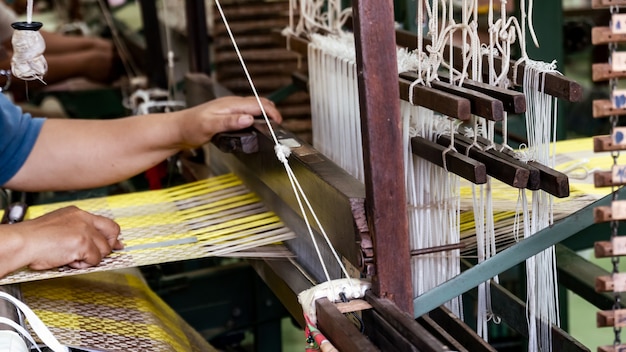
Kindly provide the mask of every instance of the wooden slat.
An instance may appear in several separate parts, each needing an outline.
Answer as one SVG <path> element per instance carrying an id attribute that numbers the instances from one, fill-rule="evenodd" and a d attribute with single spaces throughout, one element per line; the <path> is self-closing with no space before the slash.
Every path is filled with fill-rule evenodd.
<path id="1" fill-rule="evenodd" d="M 327 298 L 321 298 L 316 301 L 317 324 L 320 330 L 332 343 L 339 351 L 379 351 L 379 349 L 368 340 L 365 335 L 361 334 L 353 323 L 348 320 Z"/>
<path id="2" fill-rule="evenodd" d="M 615 151 L 626 150 L 626 144 L 617 144 L 613 143 L 613 138 L 609 135 L 605 135 L 601 136 L 597 136 L 593 137 L 594 152 L 606 152 Z"/>
<path id="3" fill-rule="evenodd" d="M 607 9 L 611 7 L 612 6 L 619 5 L 621 6 L 626 5 L 626 0 L 592 0 L 591 2 L 593 10 L 594 9 Z"/>
<path id="4" fill-rule="evenodd" d="M 624 276 L 625 274 L 614 274 L 616 275 L 598 276 L 595 281 L 595 288 L 596 292 L 613 292 L 615 291 L 620 292 L 624 291 Z"/>
<path id="5" fill-rule="evenodd" d="M 469 156 L 485 165 L 487 170 L 487 174 L 513 187 L 520 188 L 526 188 L 530 174 L 529 170 L 501 159 L 489 153 L 473 147 L 469 148 L 469 145 L 455 138 L 455 147 L 459 153 L 467 155 L 467 150 L 469 149 Z M 451 141 L 450 136 L 443 135 L 438 138 L 437 143 L 446 146 L 450 145 Z"/>
<path id="6" fill-rule="evenodd" d="M 626 115 L 626 108 L 616 109 L 612 103 L 610 99 L 605 99 L 593 100 L 593 118 L 603 118 L 615 115 L 619 116 Z"/>
<path id="7" fill-rule="evenodd" d="M 339 312 L 343 314 L 353 312 L 360 311 L 373 308 L 366 300 L 360 299 L 354 299 L 347 302 L 339 302 L 335 304 Z"/>
<path id="8" fill-rule="evenodd" d="M 614 78 L 618 79 L 621 78 L 626 78 L 626 71 L 613 71 L 611 64 L 607 63 L 597 63 L 592 65 L 592 80 L 595 82 L 603 81 L 607 81 Z"/>
<path id="9" fill-rule="evenodd" d="M 445 154 L 446 158 L 446 169 L 451 172 L 475 184 L 484 184 L 487 180 L 487 174 L 485 165 L 475 160 L 457 152 L 450 150 Z M 443 160 L 443 153 L 447 148 L 436 143 L 418 136 L 411 139 L 412 150 L 414 154 L 431 162 L 441 167 L 444 167 Z"/>
<path id="10" fill-rule="evenodd" d="M 611 207 L 609 206 L 601 206 L 594 208 L 594 222 L 597 223 L 607 222 L 612 220 Z"/>
<path id="11" fill-rule="evenodd" d="M 592 44 L 595 45 L 626 42 L 626 33 L 613 33 L 610 27 L 593 27 L 592 30 Z"/>
<path id="12" fill-rule="evenodd" d="M 581 85 L 568 77 L 555 73 L 547 73 L 545 76 L 545 93 L 552 96 L 572 102 L 577 102 L 583 99 L 583 90 Z M 396 41 L 398 45 L 413 50 L 417 48 L 417 39 L 415 34 L 404 30 L 398 30 L 396 33 Z M 517 73 L 517 77 L 513 77 L 514 69 L 509 70 L 508 75 L 511 82 L 519 86 L 523 83 L 525 65 L 522 63 L 518 66 Z M 455 62 L 453 63 L 454 67 L 458 69 L 463 66 L 463 57 L 460 47 L 454 47 L 454 54 Z M 482 62 L 483 72 L 485 75 L 489 72 L 487 56 L 482 56 Z M 497 57 L 493 61 L 496 69 L 502 66 L 501 58 Z M 424 46 L 431 44 L 430 40 L 424 38 Z M 515 62 L 511 60 L 510 67 L 513 69 Z M 447 48 L 443 54 L 448 55 L 449 51 Z"/>
<path id="13" fill-rule="evenodd" d="M 499 100 L 481 92 L 467 88 L 440 81 L 431 81 L 431 87 L 441 91 L 449 93 L 469 100 L 471 104 L 471 110 L 473 114 L 480 116 L 493 121 L 502 121 L 504 114 L 504 107 L 502 101 Z M 415 73 L 406 72 L 400 73 L 400 77 L 412 81 L 416 80 L 418 78 Z"/>
<path id="14" fill-rule="evenodd" d="M 604 258 L 616 256 L 626 256 L 626 236 L 616 236 L 611 239 L 611 241 L 598 241 L 594 243 L 594 254 L 596 258 Z"/>
<path id="15" fill-rule="evenodd" d="M 458 317 L 447 308 L 445 306 L 441 306 L 428 313 L 428 316 L 434 320 L 439 325 L 445 329 L 454 339 L 471 352 L 496 352 L 496 349 L 490 345 L 476 334 L 477 333 L 473 330 Z"/>
<path id="16" fill-rule="evenodd" d="M 613 255 L 613 246 L 611 242 L 609 241 L 598 241 L 594 243 L 594 256 L 597 258 L 603 258 L 612 257 Z"/>
<path id="17" fill-rule="evenodd" d="M 601 311 L 597 312 L 596 320 L 597 324 L 597 327 L 622 327 L 626 326 L 626 309 L 621 309 L 617 310 L 609 310 Z"/>
<path id="18" fill-rule="evenodd" d="M 473 114 L 480 116 L 492 121 L 502 121 L 504 116 L 504 110 L 503 103 L 499 100 L 488 95 L 466 88 L 453 85 L 445 82 L 434 81 L 430 84 L 435 89 L 449 93 L 469 100 L 471 104 L 471 109 Z"/>
<path id="19" fill-rule="evenodd" d="M 412 89 L 410 88 L 412 82 L 403 78 L 399 78 L 399 82 L 400 98 L 406 101 L 410 101 L 409 97 L 410 91 L 413 93 L 413 103 L 418 106 L 421 106 L 440 113 L 463 121 L 468 121 L 471 117 L 471 102 L 467 99 L 445 92 L 421 85 L 414 85 Z"/>
<path id="20" fill-rule="evenodd" d="M 595 286 L 596 292 L 613 292 L 614 290 L 614 281 L 612 276 L 600 276 L 596 278 L 595 282 Z"/>
<path id="21" fill-rule="evenodd" d="M 445 346 L 432 335 L 422 326 L 415 321 L 407 312 L 401 310 L 389 300 L 376 297 L 371 291 L 366 291 L 365 299 L 374 307 L 375 312 L 379 314 L 381 318 L 389 324 L 390 331 L 395 331 L 420 351 L 448 351 L 449 349 Z"/>
<path id="22" fill-rule="evenodd" d="M 602 346 L 598 346 L 597 351 L 600 352 L 619 352 L 626 351 L 626 344 L 621 344 L 616 346 L 612 345 Z"/>
<path id="23" fill-rule="evenodd" d="M 569 179 L 567 175 L 540 163 L 535 161 L 529 161 L 528 165 L 538 170 L 540 174 L 539 179 L 539 189 L 543 190 L 548 193 L 560 198 L 568 197 L 570 193 L 569 184 Z M 506 148 L 503 149 L 501 144 L 494 143 L 496 150 L 500 150 L 504 153 L 513 157 L 514 157 L 514 151 Z M 482 145 L 486 146 L 492 144 L 489 140 L 483 137 L 478 136 L 477 141 Z"/>
<path id="24" fill-rule="evenodd" d="M 526 99 L 524 94 L 514 90 L 497 87 L 484 83 L 466 79 L 463 82 L 462 86 L 488 95 L 501 101 L 506 112 L 514 114 L 520 114 L 526 112 Z M 446 75 L 440 73 L 438 76 L 441 81 L 450 83 L 450 78 Z"/>
<path id="25" fill-rule="evenodd" d="M 598 171 L 594 172 L 594 187 L 604 187 L 619 186 L 626 185 L 626 166 L 620 165 L 614 165 L 611 171 Z"/>
<path id="26" fill-rule="evenodd" d="M 525 163 L 516 158 L 510 154 L 507 153 L 496 148 L 489 148 L 485 151 L 495 157 L 514 165 L 523 168 L 527 169 L 529 172 L 528 184 L 527 184 L 526 188 L 530 190 L 540 190 L 540 171 L 529 163 Z M 456 133 L 455 138 L 469 145 L 474 143 L 473 139 Z M 484 143 L 484 146 L 488 146 L 492 144 L 485 138 L 481 138 L 482 143 Z"/>

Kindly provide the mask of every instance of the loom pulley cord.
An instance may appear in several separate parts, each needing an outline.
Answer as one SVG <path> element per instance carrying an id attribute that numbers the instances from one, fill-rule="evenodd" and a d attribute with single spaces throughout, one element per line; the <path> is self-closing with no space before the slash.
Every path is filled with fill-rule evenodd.
<path id="1" fill-rule="evenodd" d="M 327 297 L 332 301 L 337 301 L 340 294 L 343 293 L 349 298 L 358 298 L 364 296 L 364 290 L 369 289 L 369 284 L 356 279 L 352 279 L 348 273 L 337 252 L 331 242 L 307 197 L 289 163 L 289 156 L 291 152 L 289 147 L 280 143 L 264 108 L 250 74 L 244 61 L 235 39 L 222 8 L 220 1 L 216 0 L 215 4 L 219 12 L 234 49 L 237 55 L 245 75 L 260 108 L 264 120 L 267 126 L 274 144 L 274 147 L 277 158 L 283 166 L 288 177 L 299 208 L 326 278 L 324 289 L 327 291 Z M 319 246 L 313 232 L 311 222 L 314 221 L 333 256 L 346 278 L 341 280 L 341 284 L 337 284 L 331 278 L 326 265 L 322 257 Z M 340 9 L 339 5 L 329 7 L 332 9 Z M 323 18 L 326 20 L 332 20 L 333 16 Z M 342 286 L 340 290 L 335 286 Z M 316 323 L 310 315 L 313 323 Z M 342 16 L 338 16 L 340 21 Z"/>

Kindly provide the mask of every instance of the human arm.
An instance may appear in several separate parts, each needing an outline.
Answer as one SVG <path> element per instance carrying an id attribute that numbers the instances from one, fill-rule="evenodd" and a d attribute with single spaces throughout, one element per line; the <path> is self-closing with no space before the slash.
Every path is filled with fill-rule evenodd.
<path id="1" fill-rule="evenodd" d="M 0 277 L 23 267 L 28 267 L 34 270 L 42 270 L 67 265 L 76 268 L 83 268 L 99 264 L 103 257 L 109 254 L 112 249 L 122 249 L 124 245 L 117 239 L 121 229 L 116 223 L 109 219 L 82 211 L 75 207 L 67 207 L 50 213 L 35 219 L 9 225 L 0 225 Z"/>
<path id="2" fill-rule="evenodd" d="M 64 190 L 91 188 L 115 183 L 142 172 L 181 150 L 197 147 L 209 141 L 216 133 L 249 127 L 253 121 L 253 116 L 261 114 L 261 110 L 254 97 L 223 97 L 188 109 L 166 113 L 142 115 L 119 119 L 103 120 L 50 119 L 45 122 L 30 154 L 21 168 L 4 186 L 8 188 L 27 191 Z M 270 101 L 262 98 L 263 106 L 267 114 L 277 122 L 281 122 L 281 115 Z"/>

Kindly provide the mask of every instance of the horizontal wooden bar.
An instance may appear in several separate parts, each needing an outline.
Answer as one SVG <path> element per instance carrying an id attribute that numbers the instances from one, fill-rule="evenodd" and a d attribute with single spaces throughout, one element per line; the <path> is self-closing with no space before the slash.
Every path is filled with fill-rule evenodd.
<path id="1" fill-rule="evenodd" d="M 529 173 L 528 183 L 526 188 L 530 190 L 540 190 L 540 171 L 528 163 L 525 163 L 516 158 L 512 155 L 507 153 L 496 147 L 495 143 L 493 148 L 485 148 L 487 153 L 516 166 L 527 169 Z M 469 145 L 474 143 L 473 139 L 456 133 L 455 138 Z M 486 147 L 491 145 L 490 141 L 485 138 L 477 137 L 477 142 L 480 138 L 480 145 Z"/>
<path id="2" fill-rule="evenodd" d="M 606 152 L 615 151 L 626 150 L 626 144 L 617 144 L 613 143 L 613 138 L 609 135 L 605 135 L 601 136 L 597 136 L 593 137 L 594 152 Z"/>
<path id="3" fill-rule="evenodd" d="M 476 115 L 492 121 L 502 121 L 504 117 L 504 109 L 503 104 L 501 101 L 490 96 L 473 90 L 443 82 L 437 81 L 432 81 L 431 86 L 436 89 L 468 99 L 470 101 L 472 113 Z"/>
<path id="4" fill-rule="evenodd" d="M 539 189 L 543 190 L 548 193 L 557 197 L 562 198 L 568 197 L 570 193 L 569 184 L 569 179 L 567 175 L 540 163 L 535 161 L 529 161 L 528 165 L 538 170 L 540 174 L 539 179 Z M 514 151 L 506 148 L 503 149 L 501 144 L 494 143 L 495 148 L 510 156 L 514 157 Z M 491 144 L 491 142 L 485 138 L 480 136 L 476 138 L 480 144 L 486 146 Z"/>
<path id="5" fill-rule="evenodd" d="M 626 236 L 616 236 L 611 238 L 611 241 L 598 241 L 594 243 L 594 254 L 596 258 L 604 258 L 618 256 L 626 256 Z"/>
<path id="6" fill-rule="evenodd" d="M 597 258 L 603 258 L 612 257 L 613 255 L 613 247 L 611 242 L 609 241 L 598 241 L 594 243 L 594 256 Z"/>
<path id="7" fill-rule="evenodd" d="M 592 0 L 591 3 L 593 9 L 607 9 L 611 7 L 611 6 L 620 5 L 626 5 L 626 0 Z"/>
<path id="8" fill-rule="evenodd" d="M 592 65 L 592 79 L 594 82 L 607 81 L 611 79 L 615 79 L 626 78 L 626 71 L 614 71 L 610 63 L 596 63 Z"/>
<path id="9" fill-rule="evenodd" d="M 354 324 L 349 321 L 344 315 L 339 312 L 335 305 L 325 298 L 317 299 L 315 303 L 319 329 L 332 343 L 339 351 L 380 351 L 370 342 L 365 335 L 361 334 Z"/>
<path id="10" fill-rule="evenodd" d="M 626 326 L 626 309 L 620 309 L 616 310 L 606 310 L 597 312 L 596 319 L 597 327 L 622 327 Z"/>
<path id="11" fill-rule="evenodd" d="M 552 96 L 572 102 L 577 102 L 582 100 L 583 96 L 583 90 L 581 85 L 573 80 L 567 77 L 557 73 L 547 73 L 545 76 L 545 93 Z M 396 30 L 396 41 L 398 45 L 413 50 L 417 48 L 417 38 L 415 34 L 405 30 Z M 509 79 L 518 86 L 522 84 L 525 75 L 524 70 L 525 65 L 522 63 L 518 65 L 517 73 L 517 77 L 513 77 L 514 73 L 513 69 L 515 62 L 511 61 L 510 66 L 511 68 L 508 73 Z M 460 47 L 453 47 L 455 61 L 453 64 L 455 68 L 460 69 L 463 65 L 463 56 Z M 482 58 L 483 75 L 488 73 L 488 62 L 487 58 L 484 54 Z M 500 57 L 495 57 L 494 64 L 496 70 L 503 65 Z M 423 41 L 424 46 L 432 44 L 430 40 L 425 38 Z M 444 55 L 448 55 L 449 50 L 444 50 Z"/>
<path id="12" fill-rule="evenodd" d="M 496 156 L 477 147 L 472 147 L 471 146 L 455 137 L 454 141 L 454 145 L 458 152 L 467 155 L 469 149 L 469 156 L 474 159 L 486 165 L 487 174 L 513 187 L 520 188 L 526 188 L 530 174 L 528 169 L 511 163 Z M 446 135 L 441 135 L 436 142 L 443 145 L 450 145 L 451 141 L 451 137 Z"/>
<path id="13" fill-rule="evenodd" d="M 497 351 L 495 348 L 478 336 L 476 332 L 453 313 L 444 305 L 441 305 L 428 313 L 428 316 L 440 326 L 444 328 L 449 334 L 467 350 L 473 352 L 493 352 Z"/>
<path id="14" fill-rule="evenodd" d="M 308 56 L 308 46 L 309 42 L 306 39 L 290 35 L 289 34 L 286 38 L 287 49 L 291 51 L 297 52 L 299 54 L 303 56 Z"/>
<path id="15" fill-rule="evenodd" d="M 611 207 L 609 206 L 602 206 L 600 207 L 596 207 L 594 210 L 594 223 L 599 223 L 612 221 L 612 216 Z"/>
<path id="16" fill-rule="evenodd" d="M 596 292 L 626 292 L 626 273 L 614 273 L 616 274 L 608 275 L 598 276 L 595 281 L 595 288 Z"/>
<path id="17" fill-rule="evenodd" d="M 526 112 L 526 99 L 524 94 L 515 90 L 497 87 L 482 82 L 466 79 L 463 82 L 462 87 L 474 90 L 488 95 L 501 101 L 506 112 L 514 114 L 520 114 Z M 440 73 L 437 75 L 442 82 L 450 83 L 450 79 L 447 75 Z"/>
<path id="18" fill-rule="evenodd" d="M 504 116 L 504 107 L 502 101 L 480 92 L 467 88 L 436 80 L 430 83 L 431 87 L 441 91 L 449 93 L 469 100 L 471 104 L 471 110 L 473 114 L 480 116 L 492 121 L 501 121 Z M 412 81 L 414 81 L 418 78 L 416 74 L 412 72 L 402 72 L 399 77 Z"/>
<path id="19" fill-rule="evenodd" d="M 417 323 L 413 317 L 402 311 L 388 299 L 376 297 L 370 289 L 365 293 L 365 299 L 371 304 L 374 309 L 366 312 L 375 312 L 379 314 L 380 318 L 388 324 L 381 324 L 381 333 L 385 335 L 385 331 L 382 331 L 385 325 L 388 325 L 387 331 L 395 331 L 412 346 L 417 350 L 422 351 L 446 351 L 450 350 L 439 341 L 421 325 Z M 366 324 L 366 333 L 368 328 Z M 408 349 L 399 349 L 403 351 Z"/>
<path id="20" fill-rule="evenodd" d="M 626 351 L 626 344 L 620 344 L 620 345 L 613 346 L 615 345 L 598 346 L 597 351 L 598 352 L 619 352 Z"/>
<path id="21" fill-rule="evenodd" d="M 455 95 L 432 88 L 421 85 L 414 85 L 411 89 L 411 81 L 399 77 L 400 98 L 406 101 L 410 101 L 409 94 L 413 93 L 413 103 L 418 106 L 421 106 L 440 113 L 463 121 L 468 121 L 471 117 L 471 104 L 469 100 Z"/>
<path id="22" fill-rule="evenodd" d="M 600 276 L 596 278 L 595 283 L 595 288 L 597 292 L 612 292 L 614 289 L 614 282 L 612 278 L 612 276 Z"/>
<path id="23" fill-rule="evenodd" d="M 615 115 L 619 116 L 626 115 L 626 108 L 619 109 L 614 107 L 612 102 L 608 99 L 599 99 L 593 101 L 593 118 L 603 118 Z"/>
<path id="24" fill-rule="evenodd" d="M 613 43 L 619 43 L 626 42 L 626 33 L 613 33 L 610 27 L 593 27 L 592 30 L 592 44 L 597 45 Z"/>
<path id="25" fill-rule="evenodd" d="M 347 302 L 339 302 L 335 304 L 339 312 L 343 314 L 353 312 L 360 311 L 373 308 L 366 300 L 360 299 L 354 299 Z"/>
<path id="26" fill-rule="evenodd" d="M 475 184 L 483 184 L 487 182 L 487 174 L 485 165 L 471 158 L 457 152 L 451 150 L 445 153 L 445 168 L 449 171 Z M 418 136 L 411 139 L 412 150 L 414 154 L 439 166 L 444 168 L 443 157 L 446 147 Z"/>
<path id="27" fill-rule="evenodd" d="M 613 177 L 614 171 L 613 170 L 609 171 L 598 171 L 594 172 L 594 186 L 599 188 L 600 187 L 606 187 L 621 186 L 626 185 L 626 178 L 621 178 L 623 179 Z M 625 168 L 622 165 L 621 168 Z"/>

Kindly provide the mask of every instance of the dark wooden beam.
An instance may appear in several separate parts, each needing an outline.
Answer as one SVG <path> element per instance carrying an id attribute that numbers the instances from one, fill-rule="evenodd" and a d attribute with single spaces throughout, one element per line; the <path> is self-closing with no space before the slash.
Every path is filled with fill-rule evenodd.
<path id="1" fill-rule="evenodd" d="M 545 76 L 545 93 L 571 102 L 577 102 L 581 100 L 583 96 L 582 86 L 573 80 L 557 73 L 547 73 Z M 417 49 L 417 40 L 415 34 L 404 30 L 397 30 L 397 44 L 410 50 Z M 508 76 L 512 83 L 518 86 L 522 84 L 525 75 L 524 70 L 525 65 L 522 63 L 518 65 L 517 74 L 514 78 L 514 68 L 515 61 L 511 60 Z M 462 60 L 463 56 L 460 47 L 455 46 L 453 50 L 455 61 L 453 64 L 456 69 L 461 68 L 463 64 Z M 483 56 L 481 62 L 484 74 L 488 73 L 488 64 L 487 57 Z M 496 73 L 499 73 L 498 68 L 502 66 L 502 59 L 497 56 L 494 60 L 494 65 L 496 69 Z M 432 44 L 429 39 L 424 38 L 424 46 Z M 444 50 L 444 57 L 448 55 L 449 49 Z"/>
<path id="2" fill-rule="evenodd" d="M 411 87 L 412 81 L 403 78 L 399 78 L 400 99 L 411 102 L 409 95 L 412 94 L 412 101 L 414 105 L 424 107 L 447 116 L 455 118 L 464 121 L 471 119 L 471 103 L 468 99 L 446 92 L 422 85 L 415 85 Z"/>
<path id="3" fill-rule="evenodd" d="M 406 207 L 406 193 L 404 181 L 404 168 L 400 109 L 399 105 L 398 76 L 395 37 L 393 0 L 355 0 L 353 4 L 354 23 L 362 136 L 366 197 L 366 211 L 374 246 L 376 273 L 372 280 L 372 289 L 379 296 L 391 300 L 402 310 L 411 314 L 413 310 L 409 247 L 408 226 Z"/>
<path id="4" fill-rule="evenodd" d="M 468 79 L 464 79 L 462 86 L 475 91 L 480 92 L 497 99 L 501 101 L 506 112 L 514 114 L 520 114 L 526 112 L 526 99 L 524 94 L 514 90 L 497 87 L 484 83 Z M 437 75 L 441 81 L 450 83 L 450 78 L 446 75 L 441 73 Z"/>
<path id="5" fill-rule="evenodd" d="M 499 100 L 481 92 L 467 88 L 440 81 L 431 81 L 431 87 L 440 91 L 449 93 L 462 98 L 468 99 L 471 104 L 471 110 L 473 114 L 480 116 L 493 121 L 502 121 L 504 114 L 504 109 L 502 101 Z M 418 78 L 415 73 L 407 72 L 402 72 L 399 77 L 413 81 Z"/>
<path id="6" fill-rule="evenodd" d="M 481 150 L 477 147 L 470 147 L 471 144 L 466 143 L 455 137 L 454 145 L 458 152 L 466 155 L 486 165 L 487 170 L 487 174 L 513 187 L 520 188 L 527 188 L 530 173 L 528 169 L 501 159 L 486 151 Z M 453 139 L 448 135 L 443 135 L 438 138 L 437 143 L 446 146 L 450 145 Z"/>
<path id="7" fill-rule="evenodd" d="M 445 166 L 447 170 L 475 184 L 484 184 L 487 180 L 487 174 L 485 165 L 467 156 L 451 150 L 445 153 Z M 412 150 L 414 154 L 439 166 L 444 168 L 444 154 L 446 147 L 418 136 L 411 139 Z"/>
<path id="8" fill-rule="evenodd" d="M 386 330 L 396 332 L 412 346 L 416 347 L 420 351 L 445 351 L 449 350 L 445 345 L 430 333 L 422 326 L 415 321 L 407 312 L 401 310 L 389 300 L 376 297 L 372 292 L 368 291 L 365 297 L 367 302 L 371 304 L 375 312 L 379 314 L 381 318 L 378 322 L 382 320 L 390 324 Z"/>
<path id="9" fill-rule="evenodd" d="M 567 175 L 540 163 L 535 161 L 529 161 L 527 164 L 535 169 L 539 171 L 539 189 L 546 191 L 548 193 L 560 198 L 568 197 L 570 193 L 569 184 L 569 179 Z M 512 157 L 514 157 L 514 152 L 509 149 L 502 149 L 501 144 L 494 143 L 495 148 Z M 486 138 L 478 137 L 478 140 L 481 145 L 489 145 L 490 143 Z"/>
<path id="10" fill-rule="evenodd" d="M 326 336 L 339 351 L 354 352 L 373 352 L 380 350 L 372 344 L 365 335 L 361 334 L 354 324 L 350 321 L 337 309 L 335 305 L 326 298 L 321 298 L 315 301 L 317 318 L 317 326 L 322 333 Z"/>
<path id="11" fill-rule="evenodd" d="M 488 154 L 493 155 L 493 156 L 516 166 L 528 169 L 529 173 L 528 183 L 526 188 L 530 190 L 540 190 L 540 171 L 536 168 L 520 160 L 500 149 L 494 143 L 493 148 L 484 148 Z M 455 139 L 457 138 L 468 145 L 470 145 L 474 143 L 473 139 L 462 135 L 455 135 Z M 485 138 L 482 138 L 478 136 L 476 141 L 480 140 L 479 145 L 486 147 L 490 147 L 491 142 Z"/>

